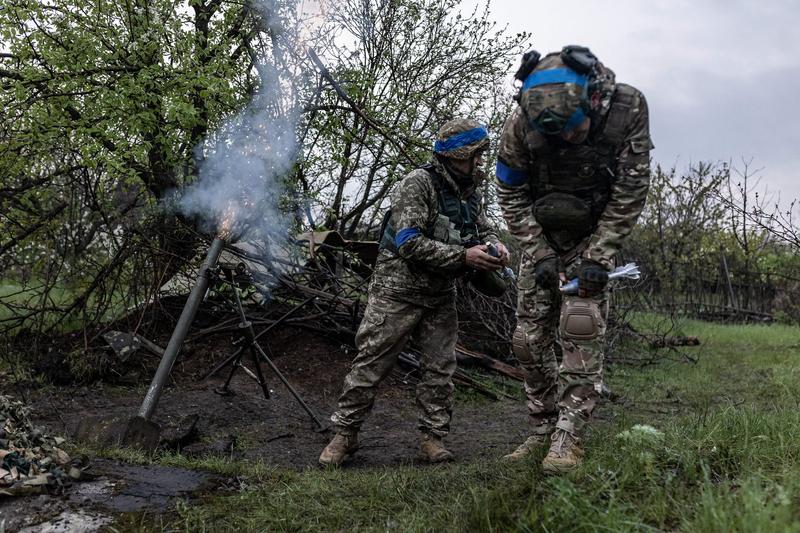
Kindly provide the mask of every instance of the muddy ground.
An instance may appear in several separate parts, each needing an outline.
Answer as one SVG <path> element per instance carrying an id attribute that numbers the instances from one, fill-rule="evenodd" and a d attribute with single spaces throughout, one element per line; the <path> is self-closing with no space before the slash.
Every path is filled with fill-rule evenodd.
<path id="1" fill-rule="evenodd" d="M 0 499 L 0 531 L 32 533 L 72 533 L 96 531 L 114 522 L 121 514 L 144 512 L 156 513 L 166 511 L 176 498 L 193 496 L 215 488 L 225 486 L 225 480 L 208 473 L 155 465 L 144 466 L 132 465 L 108 459 L 94 458 L 85 480 L 72 484 L 59 495 L 44 494 L 33 496 Z"/>
<path id="2" fill-rule="evenodd" d="M 262 367 L 271 390 L 271 399 L 265 399 L 256 383 L 239 369 L 232 380 L 233 396 L 221 396 L 214 391 L 224 382 L 228 369 L 203 382 L 199 377 L 231 352 L 230 338 L 223 335 L 188 345 L 173 369 L 173 381 L 162 397 L 154 419 L 163 425 L 174 425 L 187 415 L 198 414 L 197 437 L 181 450 L 187 454 L 224 454 L 293 469 L 316 468 L 317 458 L 332 433 L 315 431 L 315 425 L 265 363 Z M 40 530 L 55 531 L 93 530 L 121 512 L 164 509 L 171 498 L 197 493 L 210 483 L 226 484 L 224 480 L 177 469 L 142 472 L 142 468 L 97 458 L 92 463 L 97 480 L 76 484 L 61 499 L 44 496 L 20 498 L 0 503 L 0 521 L 6 519 L 6 530 L 12 531 L 59 516 L 62 521 L 36 527 Z M 292 327 L 282 327 L 262 338 L 262 346 L 320 419 L 327 423 L 354 353 L 344 342 Z M 51 386 L 26 391 L 39 423 L 55 434 L 73 435 L 83 419 L 99 416 L 130 416 L 136 412 L 158 359 L 141 351 L 136 354 L 142 375 L 137 384 L 126 386 L 97 383 L 86 386 Z M 361 432 L 360 449 L 350 468 L 360 468 L 415 463 L 419 454 L 413 380 L 401 366 L 381 385 L 374 411 Z M 498 456 L 514 448 L 526 435 L 526 413 L 523 401 L 492 401 L 459 391 L 455 405 L 452 432 L 446 441 L 461 463 Z M 136 494 L 159 494 L 156 500 L 136 499 Z M 164 479 L 166 486 L 147 485 L 148 480 Z M 154 340 L 166 345 L 166 338 Z"/>
<path id="3" fill-rule="evenodd" d="M 178 360 L 173 371 L 174 382 L 161 399 L 154 419 L 164 425 L 175 424 L 186 415 L 197 414 L 199 440 L 207 444 L 222 444 L 235 438 L 234 455 L 250 459 L 260 459 L 278 466 L 299 469 L 316 466 L 317 456 L 332 434 L 318 432 L 314 423 L 265 363 L 261 365 L 271 392 L 270 400 L 265 399 L 257 383 L 240 370 L 235 373 L 231 386 L 234 396 L 223 396 L 216 392 L 227 376 L 228 368 L 204 382 L 198 379 L 231 352 L 229 339 L 219 338 L 193 346 Z M 354 354 L 353 349 L 340 341 L 286 326 L 260 342 L 278 368 L 323 422 L 327 424 Z M 373 413 L 362 430 L 360 452 L 354 466 L 379 466 L 408 462 L 415 457 L 418 442 L 413 376 L 407 376 L 408 369 L 399 366 L 381 386 Z M 98 384 L 81 387 L 51 387 L 32 394 L 33 407 L 41 415 L 40 422 L 56 433 L 73 434 L 82 419 L 92 416 L 123 416 L 136 413 L 148 383 L 146 378 L 135 388 Z M 526 417 L 523 402 L 494 402 L 470 395 L 469 400 L 459 402 L 455 408 L 452 433 L 448 442 L 464 461 L 493 454 L 495 448 L 503 449 L 525 435 Z M 158 360 L 149 355 L 152 367 Z"/>

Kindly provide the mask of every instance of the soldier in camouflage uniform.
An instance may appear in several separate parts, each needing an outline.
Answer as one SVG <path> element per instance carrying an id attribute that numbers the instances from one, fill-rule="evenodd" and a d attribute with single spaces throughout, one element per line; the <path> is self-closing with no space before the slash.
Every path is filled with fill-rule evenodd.
<path id="1" fill-rule="evenodd" d="M 533 428 L 531 436 L 506 459 L 524 458 L 538 446 L 550 446 L 542 465 L 546 472 L 565 472 L 580 464 L 582 452 L 579 444 L 582 431 L 597 403 L 602 384 L 603 347 L 608 300 L 606 286 L 614 258 L 643 209 L 649 185 L 649 152 L 653 147 L 649 132 L 647 105 L 643 94 L 631 86 L 615 82 L 615 76 L 587 48 L 571 46 L 531 62 L 531 70 L 521 76 L 519 104 L 505 123 L 500 141 L 497 168 L 499 202 L 510 231 L 524 248 L 518 284 L 518 326 L 514 336 L 514 352 L 527 373 L 524 385 Z M 562 296 L 558 284 L 575 277 L 579 280 L 579 296 Z M 562 357 L 558 362 L 554 342 L 560 346 Z"/>
<path id="2" fill-rule="evenodd" d="M 337 411 L 332 416 L 337 433 L 321 454 L 319 462 L 324 465 L 339 465 L 356 451 L 358 431 L 372 407 L 378 383 L 390 372 L 407 342 L 412 341 L 420 352 L 421 378 L 416 391 L 423 456 L 433 463 L 453 458 L 441 441 L 449 432 L 454 387 L 451 378 L 456 368 L 455 347 L 458 327 L 455 300 L 455 279 L 470 269 L 485 272 L 496 271 L 508 262 L 508 253 L 486 221 L 477 187 L 484 176 L 482 169 L 484 153 L 489 143 L 487 129 L 474 120 L 459 119 L 447 122 L 439 131 L 431 163 L 410 172 L 391 193 L 391 213 L 381 238 L 381 248 L 370 286 L 367 307 L 356 337 L 358 353 L 345 380 Z M 487 241 L 498 247 L 500 258 L 488 253 Z"/>

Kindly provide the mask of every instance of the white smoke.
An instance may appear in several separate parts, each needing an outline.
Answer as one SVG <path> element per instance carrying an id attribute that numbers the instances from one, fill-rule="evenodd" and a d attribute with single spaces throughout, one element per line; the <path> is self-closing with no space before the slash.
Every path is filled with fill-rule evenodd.
<path id="1" fill-rule="evenodd" d="M 283 181 L 291 169 L 297 154 L 296 128 L 301 114 L 291 94 L 293 84 L 282 77 L 273 65 L 263 64 L 258 66 L 260 86 L 244 110 L 226 122 L 196 148 L 200 163 L 197 181 L 187 187 L 178 203 L 180 211 L 201 221 L 204 230 L 215 233 L 222 229 L 221 225 L 233 215 L 234 220 L 233 233 L 248 240 L 261 239 L 272 233 L 284 234 L 289 225 L 289 219 L 281 212 L 280 203 L 287 193 Z"/>

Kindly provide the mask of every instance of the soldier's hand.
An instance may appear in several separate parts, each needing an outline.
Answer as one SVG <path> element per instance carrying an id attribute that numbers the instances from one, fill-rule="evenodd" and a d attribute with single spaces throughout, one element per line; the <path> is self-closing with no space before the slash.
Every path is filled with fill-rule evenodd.
<path id="1" fill-rule="evenodd" d="M 563 266 L 559 257 L 555 256 L 549 256 L 537 262 L 534 267 L 534 278 L 537 285 L 542 288 L 549 289 L 553 289 L 557 287 L 559 281 L 566 279 Z"/>
<path id="2" fill-rule="evenodd" d="M 503 265 L 500 258 L 494 257 L 488 253 L 488 247 L 485 245 L 478 245 L 466 249 L 466 265 L 477 270 L 491 271 L 500 269 Z"/>
<path id="3" fill-rule="evenodd" d="M 510 262 L 511 256 L 510 258 L 510 253 L 506 246 L 502 243 L 498 242 L 496 246 L 497 250 L 499 253 L 499 258 L 503 266 L 507 266 Z"/>
<path id="4" fill-rule="evenodd" d="M 608 273 L 602 265 L 594 261 L 584 260 L 578 268 L 578 295 L 583 298 L 595 296 L 603 292 L 609 280 Z"/>

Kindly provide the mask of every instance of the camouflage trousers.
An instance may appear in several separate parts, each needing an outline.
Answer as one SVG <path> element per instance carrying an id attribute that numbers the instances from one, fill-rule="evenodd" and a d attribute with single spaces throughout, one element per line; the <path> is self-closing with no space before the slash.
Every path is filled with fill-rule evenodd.
<path id="1" fill-rule="evenodd" d="M 533 261 L 523 259 L 518 286 L 517 330 L 514 337 L 514 352 L 526 372 L 524 386 L 534 434 L 547 435 L 557 427 L 579 437 L 599 399 L 602 383 L 604 338 L 606 329 L 605 318 L 608 302 L 608 294 L 604 293 L 592 298 L 563 295 L 556 289 L 545 289 L 535 285 Z M 585 325 L 591 323 L 587 331 L 574 332 L 575 311 L 579 314 L 578 321 Z M 574 261 L 566 266 L 567 279 L 574 278 L 579 261 Z"/>
<path id="2" fill-rule="evenodd" d="M 421 379 L 416 389 L 416 400 L 419 410 L 419 429 L 443 437 L 449 432 L 454 387 L 451 378 L 456 369 L 455 347 L 457 339 L 457 313 L 454 301 L 435 308 L 421 306 L 371 293 L 356 338 L 358 353 L 344 381 L 343 391 L 338 401 L 338 409 L 331 418 L 338 432 L 348 434 L 357 433 L 373 406 L 377 386 L 396 364 L 399 354 L 410 340 L 420 352 Z"/>

